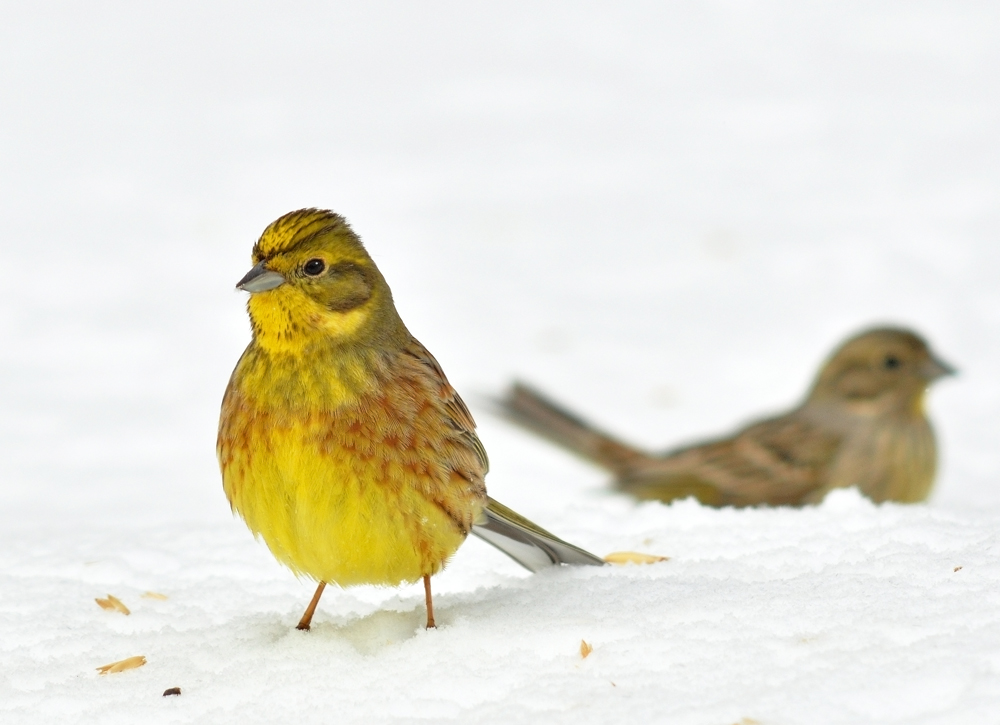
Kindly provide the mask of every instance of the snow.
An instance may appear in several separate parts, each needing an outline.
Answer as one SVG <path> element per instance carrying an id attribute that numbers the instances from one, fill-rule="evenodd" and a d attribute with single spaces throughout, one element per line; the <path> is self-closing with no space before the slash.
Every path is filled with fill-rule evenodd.
<path id="1" fill-rule="evenodd" d="M 904 4 L 654 3 L 76 4 L 55 2 L 6 7 L 0 30 L 0 235 L 4 262 L 0 302 L 0 719 L 4 722 L 391 722 L 952 723 L 989 722 L 1000 705 L 1000 571 L 998 567 L 1000 364 L 1000 47 L 995 6 L 969 2 Z M 599 554 L 631 548 L 672 557 L 659 565 L 553 571 L 531 576 L 481 542 L 469 540 L 435 584 L 439 630 L 424 632 L 421 588 L 327 590 L 310 633 L 293 630 L 313 588 L 282 569 L 227 509 L 213 455 L 221 390 L 249 335 L 241 296 L 233 292 L 259 231 L 285 211 L 311 205 L 333 208 L 353 221 L 393 288 L 401 314 L 472 406 L 492 462 L 490 494 L 562 536 Z M 487 400 L 518 375 L 624 436 L 656 449 L 700 438 L 794 403 L 832 346 L 860 327 L 883 320 L 915 326 L 962 375 L 936 386 L 928 401 L 943 451 L 938 486 L 926 506 L 874 505 L 846 490 L 807 510 L 710 510 L 691 502 L 639 505 L 606 490 L 605 475 L 491 417 Z M 100 677 L 96 667 L 141 654 L 142 668 Z M 93 603 L 110 592 L 132 609 L 128 617 Z"/>

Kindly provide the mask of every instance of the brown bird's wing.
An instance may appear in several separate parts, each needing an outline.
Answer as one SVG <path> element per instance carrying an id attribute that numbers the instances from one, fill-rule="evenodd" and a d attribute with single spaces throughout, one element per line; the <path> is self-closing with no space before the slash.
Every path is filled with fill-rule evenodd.
<path id="1" fill-rule="evenodd" d="M 688 447 L 643 464 L 619 479 L 617 487 L 640 498 L 667 501 L 692 495 L 704 503 L 717 506 L 730 505 L 740 506 L 760 504 L 783 505 L 800 505 L 812 501 L 825 490 L 829 470 L 842 441 L 842 435 L 820 425 L 797 412 L 752 424 L 731 438 Z"/>
<path id="2" fill-rule="evenodd" d="M 471 532 L 500 550 L 532 572 L 551 566 L 564 564 L 604 565 L 603 560 L 558 538 L 488 496 L 479 520 L 473 521 Z M 475 433 L 475 422 L 465 403 L 449 383 L 436 359 L 414 338 L 403 352 L 413 362 L 420 366 L 436 388 L 435 393 L 442 406 L 446 421 L 456 437 L 475 454 L 480 470 L 478 481 L 485 491 L 483 480 L 489 466 L 485 449 Z"/>
<path id="3" fill-rule="evenodd" d="M 626 444 L 603 432 L 548 398 L 538 391 L 517 381 L 502 399 L 496 401 L 501 414 L 509 420 L 536 433 L 581 456 L 618 474 L 622 474 L 651 457 L 640 450 Z"/>
<path id="4" fill-rule="evenodd" d="M 475 454 L 482 468 L 480 476 L 484 478 L 489 469 L 488 457 L 484 447 L 475 432 L 476 424 L 468 408 L 457 392 L 449 383 L 440 365 L 430 352 L 415 338 L 411 338 L 408 346 L 402 352 L 422 368 L 426 376 L 431 380 L 445 416 L 445 421 L 455 433 Z"/>

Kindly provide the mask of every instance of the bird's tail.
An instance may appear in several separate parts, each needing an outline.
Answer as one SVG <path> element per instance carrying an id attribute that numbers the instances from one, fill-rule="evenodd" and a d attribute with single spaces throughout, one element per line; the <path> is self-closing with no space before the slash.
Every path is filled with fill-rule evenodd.
<path id="1" fill-rule="evenodd" d="M 558 538 L 490 497 L 481 520 L 473 525 L 472 533 L 499 549 L 532 572 L 560 564 L 581 565 L 605 565 L 604 560 Z"/>
<path id="2" fill-rule="evenodd" d="M 528 429 L 577 454 L 620 475 L 627 473 L 649 458 L 647 454 L 604 433 L 523 383 L 516 382 L 504 397 L 498 401 L 501 413 L 509 420 Z"/>

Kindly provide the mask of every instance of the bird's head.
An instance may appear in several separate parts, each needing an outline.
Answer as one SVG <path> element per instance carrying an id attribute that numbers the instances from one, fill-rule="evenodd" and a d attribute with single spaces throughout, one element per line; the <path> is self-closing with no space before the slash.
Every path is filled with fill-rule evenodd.
<path id="1" fill-rule="evenodd" d="M 921 337 L 912 331 L 896 328 L 876 328 L 861 333 L 844 342 L 824 364 L 806 402 L 842 405 L 856 412 L 876 415 L 888 413 L 923 414 L 923 400 L 926 387 L 942 376 L 954 374 L 954 369 L 935 356 Z"/>
<path id="2" fill-rule="evenodd" d="M 253 267 L 237 284 L 237 288 L 251 293 L 248 305 L 255 341 L 273 351 L 298 352 L 313 344 L 385 342 L 387 337 L 398 336 L 403 328 L 395 309 L 389 287 L 357 236 L 343 217 L 326 210 L 306 209 L 286 214 L 267 227 L 253 248 Z"/>

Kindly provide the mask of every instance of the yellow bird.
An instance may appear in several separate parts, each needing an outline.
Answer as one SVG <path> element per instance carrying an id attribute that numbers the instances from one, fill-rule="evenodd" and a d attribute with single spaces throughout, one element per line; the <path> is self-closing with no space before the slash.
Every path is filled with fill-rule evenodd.
<path id="1" fill-rule="evenodd" d="M 926 499 L 933 483 L 936 465 L 936 443 L 922 403 L 929 384 L 954 370 L 934 356 L 925 341 L 913 331 L 896 328 L 878 328 L 862 332 L 845 341 L 828 359 L 803 403 L 785 414 L 752 423 L 730 436 L 660 454 L 649 453 L 604 433 L 525 384 L 515 384 L 500 404 L 502 412 L 513 421 L 614 472 L 616 488 L 642 499 L 672 500 L 692 495 L 708 506 L 801 505 L 818 502 L 833 488 L 856 486 L 873 501 L 917 502 Z"/>
<path id="2" fill-rule="evenodd" d="M 225 494 L 255 536 L 261 537 L 280 563 L 320 583 L 297 628 L 307 629 L 326 583 L 392 585 L 424 579 L 428 627 L 435 626 L 429 577 L 442 569 L 471 531 L 533 571 L 559 563 L 601 565 L 603 560 L 561 540 L 488 497 L 484 482 L 489 463 L 469 412 L 432 355 L 410 334 L 396 311 L 388 285 L 346 220 L 330 211 L 307 209 L 287 214 L 268 226 L 252 250 L 253 267 L 236 287 L 247 292 L 252 339 L 233 372 L 222 402 L 217 448 Z"/>

